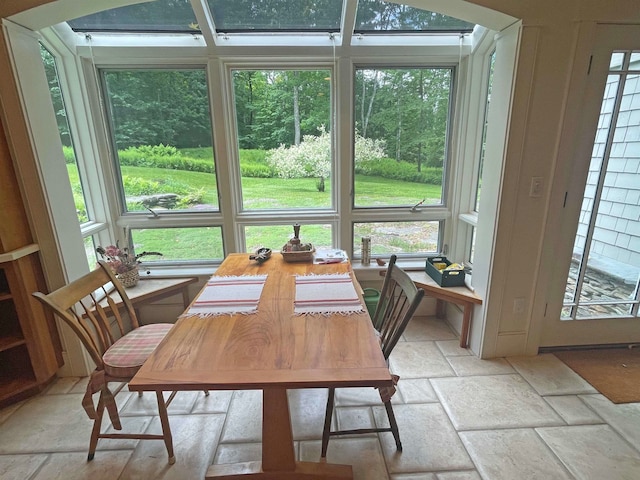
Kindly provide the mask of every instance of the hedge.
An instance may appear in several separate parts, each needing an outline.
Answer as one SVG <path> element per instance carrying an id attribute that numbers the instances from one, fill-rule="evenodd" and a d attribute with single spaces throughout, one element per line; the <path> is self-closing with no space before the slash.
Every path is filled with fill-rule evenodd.
<path id="1" fill-rule="evenodd" d="M 128 166 L 151 167 L 209 173 L 215 173 L 214 165 L 211 159 L 212 148 L 185 149 L 182 153 L 173 147 L 160 145 L 161 146 L 142 146 L 138 148 L 131 147 L 118 153 L 121 165 Z M 440 185 L 442 181 L 442 167 L 423 167 L 419 173 L 415 164 L 402 161 L 398 162 L 393 159 L 387 158 L 380 160 L 363 162 L 356 166 L 355 173 L 417 183 Z M 275 170 L 267 164 L 266 159 L 267 150 L 240 150 L 240 157 L 241 177 L 270 178 L 277 176 Z M 75 163 L 72 147 L 63 147 L 64 154 L 66 163 Z"/>

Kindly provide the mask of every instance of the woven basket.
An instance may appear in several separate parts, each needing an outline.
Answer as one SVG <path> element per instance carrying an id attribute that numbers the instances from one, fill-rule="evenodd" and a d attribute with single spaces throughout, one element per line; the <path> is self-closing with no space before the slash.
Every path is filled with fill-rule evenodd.
<path id="1" fill-rule="evenodd" d="M 297 251 L 286 251 L 287 245 L 285 244 L 282 249 L 281 253 L 283 258 L 287 262 L 309 262 L 313 261 L 315 250 L 312 246 L 311 250 Z"/>
<path id="2" fill-rule="evenodd" d="M 117 278 L 122 284 L 125 288 L 129 288 L 133 287 L 137 285 L 139 281 L 139 270 L 135 269 L 121 274 L 117 274 Z"/>

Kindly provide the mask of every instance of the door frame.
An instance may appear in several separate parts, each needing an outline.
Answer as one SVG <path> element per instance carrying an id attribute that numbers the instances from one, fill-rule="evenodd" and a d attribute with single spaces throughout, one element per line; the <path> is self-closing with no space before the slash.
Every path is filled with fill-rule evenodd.
<path id="1" fill-rule="evenodd" d="M 605 86 L 609 70 L 611 54 L 614 50 L 640 50 L 640 25 L 587 24 L 583 22 L 579 29 L 562 133 L 558 153 L 558 159 L 569 158 L 573 161 L 557 162 L 551 194 L 551 207 L 547 223 L 539 280 L 536 290 L 536 296 L 544 297 L 544 301 L 534 302 L 538 311 L 533 314 L 542 318 L 536 333 L 529 338 L 540 347 L 639 343 L 640 339 L 639 319 L 635 317 L 569 320 L 560 319 L 572 253 L 580 215 Z"/>

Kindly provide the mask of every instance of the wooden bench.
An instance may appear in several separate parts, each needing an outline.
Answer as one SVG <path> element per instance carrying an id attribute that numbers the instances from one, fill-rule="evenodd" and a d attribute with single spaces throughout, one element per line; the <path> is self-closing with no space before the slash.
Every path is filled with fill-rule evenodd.
<path id="1" fill-rule="evenodd" d="M 185 310 L 189 305 L 190 301 L 188 293 L 188 286 L 198 281 L 197 277 L 177 278 L 148 278 L 142 277 L 137 285 L 134 287 L 126 289 L 127 295 L 131 301 L 139 318 L 138 306 L 148 303 L 180 293 L 182 293 L 183 305 Z M 109 309 L 105 299 L 99 304 L 108 311 Z M 119 299 L 117 293 L 114 298 Z M 120 306 L 120 300 L 116 305 Z"/>
<path id="2" fill-rule="evenodd" d="M 463 308 L 463 318 L 460 339 L 460 347 L 467 348 L 470 329 L 470 325 L 473 311 L 473 306 L 482 304 L 482 298 L 477 295 L 465 286 L 451 287 L 441 287 L 425 271 L 406 271 L 417 287 L 423 289 L 426 295 L 436 299 L 436 316 L 439 318 L 445 318 L 445 302 L 453 303 L 459 305 Z M 383 270 L 379 275 L 384 276 L 385 272 Z"/>

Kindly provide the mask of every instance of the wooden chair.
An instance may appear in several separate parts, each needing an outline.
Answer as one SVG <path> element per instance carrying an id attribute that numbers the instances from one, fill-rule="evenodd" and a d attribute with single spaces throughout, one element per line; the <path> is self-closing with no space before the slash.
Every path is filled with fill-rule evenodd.
<path id="1" fill-rule="evenodd" d="M 424 291 L 417 288 L 407 274 L 396 265 L 396 256 L 392 254 L 385 276 L 380 296 L 372 320 L 374 327 L 379 335 L 380 344 L 384 357 L 388 361 L 390 354 L 403 333 L 424 295 Z M 402 448 L 397 424 L 391 403 L 391 398 L 396 391 L 395 386 L 379 389 L 381 399 L 385 407 L 390 427 L 330 431 L 331 427 L 335 401 L 335 388 L 329 389 L 323 433 L 321 457 L 326 457 L 327 449 L 330 436 L 380 432 L 392 432 L 396 443 L 397 448 L 400 452 Z M 395 384 L 400 379 L 397 375 L 392 375 Z"/>
<path id="2" fill-rule="evenodd" d="M 122 285 L 115 277 L 106 263 L 101 261 L 94 271 L 47 295 L 37 291 L 32 294 L 67 324 L 80 339 L 96 366 L 90 377 L 82 403 L 87 414 L 94 422 L 91 434 L 88 457 L 89 461 L 93 459 L 99 438 L 155 439 L 163 440 L 166 446 L 169 464 L 175 463 L 171 432 L 166 408 L 174 398 L 175 392 L 171 393 L 166 403 L 162 391 L 155 392 L 163 435 L 136 433 L 102 433 L 102 418 L 106 408 L 114 430 L 122 430 L 118 409 L 114 397 L 135 374 L 173 325 L 162 323 L 140 326 L 133 307 Z M 113 392 L 108 388 L 111 381 L 120 383 Z M 100 392 L 98 404 L 94 407 L 93 394 Z"/>

